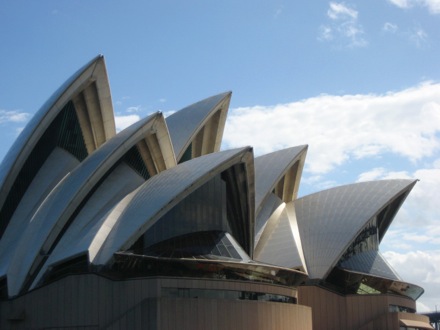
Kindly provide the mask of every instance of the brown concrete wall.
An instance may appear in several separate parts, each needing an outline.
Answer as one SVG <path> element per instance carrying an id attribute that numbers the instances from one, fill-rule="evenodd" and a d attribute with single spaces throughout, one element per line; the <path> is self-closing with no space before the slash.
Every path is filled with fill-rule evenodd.
<path id="1" fill-rule="evenodd" d="M 285 329 L 294 330 L 299 330 L 312 329 L 311 322 L 311 311 L 308 307 L 291 304 L 254 301 L 202 299 L 180 299 L 162 298 L 160 305 L 160 330 L 172 330 L 176 329 L 187 330 L 203 330 L 207 329 L 214 330 L 248 329 L 253 330 L 281 330 Z"/>
<path id="2" fill-rule="evenodd" d="M 367 329 L 399 329 L 399 325 L 398 320 L 392 315 L 397 313 L 389 313 L 389 305 L 397 305 L 413 309 L 416 309 L 415 301 L 408 298 L 392 295 L 350 295 L 346 297 L 347 314 L 351 317 L 347 317 L 347 329 L 359 329 L 369 324 L 373 324 L 373 327 Z M 416 314 L 408 313 L 404 313 L 409 317 Z"/>
<path id="3" fill-rule="evenodd" d="M 389 329 L 399 329 L 399 319 L 396 315 L 401 314 L 403 318 L 418 320 L 418 318 L 423 316 L 411 313 L 389 313 L 389 305 L 396 305 L 416 309 L 415 301 L 411 299 L 395 295 L 350 295 L 344 296 L 316 286 L 302 286 L 298 288 L 298 304 L 308 306 L 312 308 L 312 312 L 313 328 L 321 330 L 330 329 L 364 330 Z"/>
<path id="4" fill-rule="evenodd" d="M 345 307 L 345 301 L 344 297 L 333 293 L 315 286 L 302 286 L 298 288 L 298 304 L 312 307 L 312 311 L 313 329 L 317 329 L 321 330 L 328 329 L 344 329 L 345 325 L 345 321 L 347 313 Z"/>
<path id="5" fill-rule="evenodd" d="M 189 288 L 262 292 L 285 295 L 294 297 L 296 292 L 290 288 L 272 285 L 235 281 L 170 278 L 154 278 L 113 281 L 93 274 L 69 276 L 12 300 L 0 302 L 0 329 L 39 329 L 43 328 L 56 329 L 224 329 L 274 329 L 311 330 L 311 309 L 308 307 L 285 303 L 262 301 L 222 299 L 209 299 L 161 297 L 161 288 Z"/>
<path id="6" fill-rule="evenodd" d="M 420 321 L 429 324 L 429 317 L 423 315 L 412 313 L 404 313 L 392 312 L 394 313 L 383 314 L 377 318 L 372 320 L 367 324 L 366 324 L 358 330 L 366 330 L 387 329 L 400 329 L 400 319 Z"/>

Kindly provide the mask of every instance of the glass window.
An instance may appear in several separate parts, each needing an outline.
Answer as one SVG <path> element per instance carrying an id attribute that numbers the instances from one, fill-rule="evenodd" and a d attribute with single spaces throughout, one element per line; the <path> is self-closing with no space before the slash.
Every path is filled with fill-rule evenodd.
<path id="1" fill-rule="evenodd" d="M 219 299 L 242 300 L 253 300 L 273 302 L 287 303 L 296 304 L 296 298 L 288 296 L 267 293 L 257 292 L 244 291 L 226 290 L 204 289 L 182 288 L 174 288 L 162 287 L 161 293 L 163 297 L 178 298 L 196 298 Z"/>

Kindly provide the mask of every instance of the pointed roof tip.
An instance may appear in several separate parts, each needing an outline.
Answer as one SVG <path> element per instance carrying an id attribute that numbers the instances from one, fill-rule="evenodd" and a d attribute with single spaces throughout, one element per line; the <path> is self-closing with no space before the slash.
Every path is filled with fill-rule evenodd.
<path id="1" fill-rule="evenodd" d="M 98 54 L 89 60 L 88 63 L 83 66 L 79 71 L 82 69 L 94 64 L 94 63 L 98 63 L 104 61 L 104 59 L 105 59 L 103 54 Z"/>
<path id="2" fill-rule="evenodd" d="M 314 192 L 307 195 L 305 195 L 298 199 L 301 199 L 318 194 L 326 192 L 332 190 L 342 189 L 347 188 L 351 186 L 357 186 L 365 184 L 386 184 L 387 182 L 391 183 L 392 182 L 401 182 L 403 186 L 400 191 L 410 188 L 411 190 L 417 182 L 421 180 L 417 179 L 414 179 L 393 178 L 389 179 L 379 179 L 375 180 L 361 181 L 345 184 L 334 186 Z"/>
<path id="3" fill-rule="evenodd" d="M 223 95 L 232 95 L 232 90 L 226 90 L 226 91 L 218 93 L 215 94 L 211 96 L 211 97 Z"/>
<path id="4" fill-rule="evenodd" d="M 408 185 L 416 186 L 415 185 L 416 183 L 420 181 L 421 180 L 416 178 L 414 179 L 408 179 L 409 183 Z"/>
<path id="5" fill-rule="evenodd" d="M 225 124 L 227 111 L 229 107 L 230 99 L 232 92 L 228 91 L 200 100 L 185 107 L 167 117 L 166 120 L 176 157 L 180 161 L 184 154 L 198 134 L 201 132 L 201 136 L 205 136 L 205 140 L 210 140 L 203 142 L 204 147 L 196 149 L 195 156 L 201 152 L 204 154 L 219 150 Z M 208 127 L 208 131 L 201 131 L 209 121 L 213 127 Z M 209 133 L 213 135 L 207 139 Z M 214 120 L 210 121 L 213 117 Z"/>
<path id="6" fill-rule="evenodd" d="M 283 189 L 279 190 L 279 197 L 285 202 L 296 200 L 307 150 L 307 145 L 290 147 L 256 157 L 254 161 L 255 173 L 255 187 L 256 193 L 255 206 L 258 215 L 265 202 L 277 185 L 282 180 Z"/>
<path id="7" fill-rule="evenodd" d="M 101 61 L 105 59 L 105 58 L 104 54 L 100 53 L 97 54 L 97 55 L 92 58 L 89 62 L 91 63 Z"/>
<path id="8" fill-rule="evenodd" d="M 305 145 L 301 145 L 289 147 L 277 150 L 264 154 L 260 155 L 257 157 L 255 158 L 260 158 L 262 159 L 266 157 L 270 157 L 274 155 L 279 154 L 279 155 L 294 151 L 295 151 L 296 154 L 299 154 L 304 152 L 308 150 L 308 144 L 303 144 Z"/>
<path id="9" fill-rule="evenodd" d="M 292 150 L 301 149 L 299 153 L 301 153 L 307 151 L 309 146 L 308 144 L 302 144 L 304 145 L 299 145 L 285 148 L 278 151 L 287 151 Z"/>
<path id="10" fill-rule="evenodd" d="M 412 189 L 419 180 L 420 179 L 414 179 L 412 178 L 408 179 L 396 178 L 394 179 L 390 178 L 392 179 L 373 180 L 369 182 L 403 182 L 401 183 L 405 186 L 402 189 L 402 191 L 409 189 L 409 191 L 412 190 Z"/>
<path id="11" fill-rule="evenodd" d="M 228 90 L 228 91 L 223 92 L 212 95 L 203 99 L 197 102 L 199 102 L 215 98 L 220 98 L 219 103 L 223 101 L 224 99 L 231 98 L 232 94 L 232 91 Z"/>
<path id="12" fill-rule="evenodd" d="M 229 99 L 229 101 L 232 97 L 233 92 L 230 90 L 223 92 L 216 95 L 223 95 L 225 96 L 221 99 L 225 100 L 223 99 Z"/>
<path id="13" fill-rule="evenodd" d="M 231 98 L 232 94 L 232 91 L 228 90 L 229 91 L 220 92 L 205 98 L 196 102 L 197 103 L 202 101 L 207 100 L 214 98 L 220 98 L 220 101 L 218 102 L 222 101 L 227 98 Z"/>
<path id="14" fill-rule="evenodd" d="M 216 107 L 222 102 L 226 99 L 231 97 L 232 95 L 232 91 L 227 91 L 221 93 L 215 94 L 197 101 L 190 104 L 174 112 L 174 113 L 167 117 L 167 119 L 171 119 L 174 117 L 179 116 L 183 113 L 187 113 L 190 110 L 195 108 L 199 105 L 204 103 L 211 102 L 211 103 L 208 107 L 209 111 Z"/>
<path id="15" fill-rule="evenodd" d="M 152 121 L 162 117 L 164 118 L 162 112 L 158 111 L 156 112 L 154 112 L 140 119 L 121 130 L 121 132 L 135 130 L 139 129 L 151 120 Z"/>
<path id="16" fill-rule="evenodd" d="M 218 96 L 223 95 L 225 96 L 220 100 L 222 101 L 228 98 L 229 102 L 232 97 L 232 91 L 228 90 L 230 91 L 228 91 L 218 94 Z"/>
<path id="17" fill-rule="evenodd" d="M 102 54 L 98 54 L 84 65 L 79 68 L 58 87 L 40 107 L 21 132 L 19 136 L 6 154 L 0 164 L 1 171 L 0 176 L 0 190 L 1 190 L 8 174 L 15 165 L 18 157 L 22 157 L 22 152 L 26 144 L 32 139 L 36 139 L 34 134 L 36 134 L 37 130 L 44 126 L 43 122 L 52 120 L 49 114 L 48 116 L 49 111 L 55 112 L 61 110 L 61 108 L 54 108 L 55 104 L 65 97 L 66 100 L 72 97 L 75 83 L 79 81 L 83 82 L 77 84 L 82 85 L 87 78 L 87 71 L 89 76 L 94 73 L 96 68 L 103 67 L 105 75 L 104 79 L 108 85 L 108 82 L 106 74 L 104 58 Z M 113 108 L 110 109 L 113 113 Z"/>
<path id="18" fill-rule="evenodd" d="M 217 103 L 215 104 L 217 105 L 226 100 L 230 100 L 232 96 L 232 91 L 226 91 L 216 94 L 212 95 L 194 103 L 195 104 L 213 99 L 218 99 Z"/>

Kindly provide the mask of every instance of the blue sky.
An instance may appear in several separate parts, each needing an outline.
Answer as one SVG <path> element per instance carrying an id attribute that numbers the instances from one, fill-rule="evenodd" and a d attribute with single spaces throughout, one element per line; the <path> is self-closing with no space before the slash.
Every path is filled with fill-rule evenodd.
<path id="1" fill-rule="evenodd" d="M 440 191 L 440 3 L 436 0 L 319 1 L 192 1 L 35 1 L 14 1 L 0 0 L 0 160 L 4 156 L 24 125 L 61 83 L 98 53 L 105 54 L 115 112 L 119 129 L 152 112 L 160 110 L 166 114 L 206 97 L 228 90 L 234 91 L 222 148 L 253 145 L 256 155 L 295 145 L 308 144 L 309 149 L 301 186 L 301 195 L 338 185 L 360 181 L 389 178 L 416 178 L 420 180 L 403 206 L 381 246 L 381 250 L 403 279 L 422 286 L 427 291 L 418 301 L 419 311 L 433 310 L 440 302 L 440 213 L 437 202 Z"/>

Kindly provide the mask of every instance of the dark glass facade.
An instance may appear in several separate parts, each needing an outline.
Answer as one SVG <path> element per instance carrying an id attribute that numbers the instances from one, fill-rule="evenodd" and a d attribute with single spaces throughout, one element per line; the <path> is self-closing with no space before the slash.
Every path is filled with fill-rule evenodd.
<path id="1" fill-rule="evenodd" d="M 7 197 L 3 207 L 0 212 L 0 239 L 3 234 L 15 210 L 32 181 L 51 153 L 57 146 L 65 150 L 81 161 L 88 155 L 76 113 L 73 102 L 69 101 L 63 108 L 39 140 L 22 167 Z"/>

